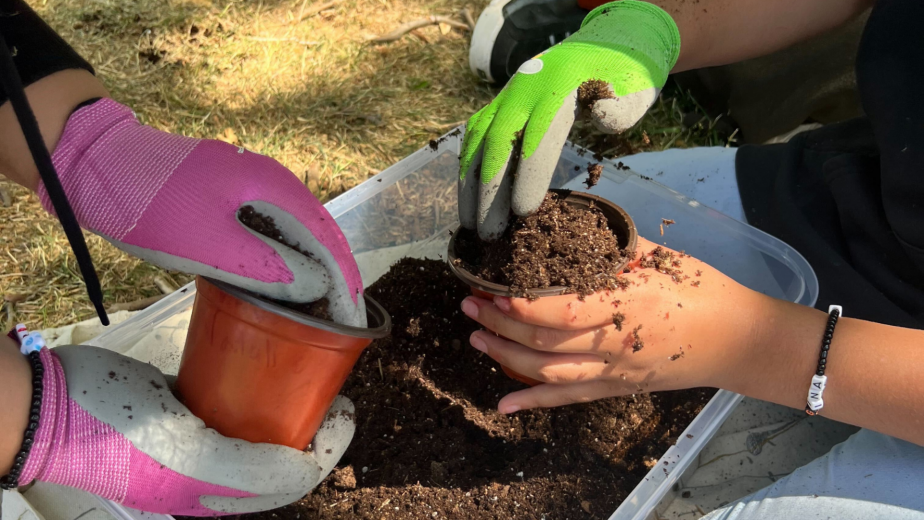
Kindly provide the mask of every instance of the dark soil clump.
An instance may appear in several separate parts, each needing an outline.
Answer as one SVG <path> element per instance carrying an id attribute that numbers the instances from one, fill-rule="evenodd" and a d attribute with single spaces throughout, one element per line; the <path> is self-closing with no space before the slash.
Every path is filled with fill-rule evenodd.
<path id="1" fill-rule="evenodd" d="M 592 79 L 585 82 L 579 86 L 577 96 L 579 105 L 588 110 L 591 110 L 596 102 L 601 99 L 611 99 L 615 97 L 610 91 L 608 83 L 602 80 Z"/>
<path id="2" fill-rule="evenodd" d="M 633 352 L 638 352 L 644 348 L 644 341 L 640 338 L 639 332 L 643 327 L 643 325 L 639 325 L 632 330 L 632 336 L 633 340 L 632 345 Z"/>
<path id="3" fill-rule="evenodd" d="M 662 273 L 670 276 L 674 282 L 679 284 L 689 278 L 680 268 L 682 265 L 680 258 L 675 257 L 674 253 L 659 246 L 649 253 L 650 257 L 646 257 L 641 260 L 639 264 L 640 268 L 652 268 Z"/>
<path id="4" fill-rule="evenodd" d="M 299 248 L 285 239 L 273 218 L 258 212 L 250 204 L 240 208 L 238 215 L 239 220 L 247 227 L 300 253 L 309 258 L 313 257 L 310 253 Z M 304 303 L 297 303 L 275 300 L 271 300 L 275 303 L 298 312 L 323 320 L 332 321 L 332 316 L 329 310 L 329 302 L 327 298 L 323 298 L 314 302 Z"/>
<path id="5" fill-rule="evenodd" d="M 527 411 L 507 416 L 495 412 L 499 397 L 524 386 L 506 377 L 495 362 L 468 345 L 468 336 L 480 326 L 460 312 L 460 302 L 471 290 L 454 276 L 444 262 L 430 260 L 403 259 L 367 291 L 390 312 L 396 325 L 390 337 L 374 342 L 360 358 L 341 392 L 356 404 L 357 429 L 351 444 L 332 475 L 301 501 L 275 511 L 241 516 L 244 520 L 302 519 L 521 519 L 607 518 L 649 471 L 644 461 L 661 457 L 715 391 L 701 390 L 635 395 L 552 409 Z M 404 329 L 413 319 L 420 327 L 416 336 Z"/>
<path id="6" fill-rule="evenodd" d="M 587 169 L 588 173 L 588 177 L 585 183 L 588 188 L 594 187 L 598 183 L 603 171 L 603 166 L 598 163 L 595 164 L 590 164 Z"/>
<path id="7" fill-rule="evenodd" d="M 617 331 L 622 331 L 622 327 L 624 322 L 626 318 L 624 314 L 620 312 L 616 312 L 618 313 L 613 314 L 613 323 Z"/>
<path id="8" fill-rule="evenodd" d="M 587 209 L 571 207 L 556 193 L 549 193 L 535 214 L 515 219 L 500 238 L 492 242 L 482 242 L 473 230 L 460 229 L 456 238 L 456 251 L 462 264 L 473 274 L 487 281 L 510 286 L 513 296 L 530 297 L 530 290 L 558 286 L 566 288 L 566 293 L 576 293 L 582 298 L 598 290 L 624 288 L 625 280 L 619 276 L 623 271 L 619 265 L 626 257 L 627 253 L 619 247 L 619 240 L 610 229 L 604 215 L 595 208 Z"/>
<path id="9" fill-rule="evenodd" d="M 457 128 L 446 135 L 436 139 L 431 139 L 428 144 L 432 152 L 433 151 L 438 151 L 441 144 L 447 141 L 451 137 L 455 137 L 461 135 L 461 129 Z"/>

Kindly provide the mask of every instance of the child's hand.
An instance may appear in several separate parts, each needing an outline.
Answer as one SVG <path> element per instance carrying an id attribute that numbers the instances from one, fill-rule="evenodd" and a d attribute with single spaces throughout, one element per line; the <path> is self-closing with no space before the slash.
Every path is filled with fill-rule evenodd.
<path id="1" fill-rule="evenodd" d="M 703 262 L 662 247 L 656 258 L 650 253 L 660 247 L 640 237 L 637 258 L 630 266 L 631 272 L 624 275 L 631 282 L 627 289 L 595 293 L 581 302 L 574 294 L 533 300 L 497 297 L 492 301 L 471 297 L 462 303 L 463 311 L 490 330 L 472 333 L 471 345 L 518 373 L 545 383 L 504 397 L 498 405 L 503 414 L 536 407 L 549 407 L 627 394 L 705 386 L 722 387 L 748 359 L 746 346 L 760 330 L 761 310 L 773 300 L 744 287 Z"/>

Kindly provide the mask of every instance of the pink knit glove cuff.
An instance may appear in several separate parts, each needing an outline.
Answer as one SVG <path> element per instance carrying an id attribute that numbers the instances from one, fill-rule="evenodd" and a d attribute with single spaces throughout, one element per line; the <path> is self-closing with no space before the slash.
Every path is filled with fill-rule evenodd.
<path id="1" fill-rule="evenodd" d="M 213 277 L 267 296 L 288 301 L 314 301 L 325 295 L 331 302 L 331 311 L 338 322 L 365 327 L 361 277 L 344 236 L 327 211 L 296 176 L 273 159 L 218 141 L 194 139 L 162 132 L 140 124 L 130 109 L 107 98 L 77 110 L 69 119 L 52 159 L 80 226 L 97 233 L 125 251 L 163 267 Z M 239 209 L 247 204 L 274 218 L 286 240 L 313 255 L 311 259 L 243 227 L 237 217 Z M 51 213 L 53 209 L 43 184 L 38 189 L 44 207 Z"/>
<path id="2" fill-rule="evenodd" d="M 166 514 L 204 516 L 261 511 L 277 508 L 301 499 L 328 474 L 348 446 L 355 428 L 354 409 L 350 400 L 338 397 L 313 441 L 315 452 L 309 453 L 283 446 L 227 438 L 208 428 L 172 395 L 162 372 L 150 365 L 95 346 L 69 345 L 39 352 L 44 366 L 41 410 L 32 448 L 19 479 L 22 484 L 35 479 L 82 489 L 135 509 Z"/>

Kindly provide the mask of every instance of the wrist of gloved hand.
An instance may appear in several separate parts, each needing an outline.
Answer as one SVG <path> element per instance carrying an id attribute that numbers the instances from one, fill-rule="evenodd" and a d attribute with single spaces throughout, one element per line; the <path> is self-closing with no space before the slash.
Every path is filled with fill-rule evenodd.
<path id="1" fill-rule="evenodd" d="M 366 326 L 361 277 L 345 238 L 329 213 L 294 174 L 273 159 L 222 142 L 189 138 L 155 130 L 139 123 L 130 109 L 108 98 L 76 110 L 70 117 L 52 157 L 59 178 L 79 223 L 128 253 L 165 268 L 212 277 L 265 296 L 284 301 L 310 302 L 327 296 L 335 322 L 362 327 Z M 249 205 L 274 220 L 285 241 L 310 254 L 310 258 L 244 226 L 237 216 L 242 207 Z M 54 212 L 43 184 L 38 191 L 46 210 Z"/>
<path id="2" fill-rule="evenodd" d="M 101 348 L 85 346 L 68 346 L 40 351 L 43 364 L 41 413 L 31 449 L 20 477 L 21 485 L 36 480 L 79 488 L 132 508 L 155 513 L 200 516 L 262 511 L 289 504 L 303 497 L 327 475 L 348 445 L 355 429 L 352 404 L 345 398 L 338 398 L 330 410 L 350 413 L 330 413 L 314 439 L 312 454 L 272 444 L 256 444 L 224 437 L 207 427 L 172 396 L 163 375 L 152 366 Z"/>

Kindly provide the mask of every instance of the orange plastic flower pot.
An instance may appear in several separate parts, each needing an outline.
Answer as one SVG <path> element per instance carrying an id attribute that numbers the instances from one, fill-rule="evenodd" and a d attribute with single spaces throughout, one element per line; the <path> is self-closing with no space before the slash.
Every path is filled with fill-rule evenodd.
<path id="1" fill-rule="evenodd" d="M 601 211 L 607 219 L 608 224 L 618 239 L 621 248 L 633 251 L 637 248 L 638 233 L 634 222 L 625 210 L 604 198 L 586 193 L 567 190 L 556 189 L 551 191 L 564 197 L 565 202 L 575 207 L 588 208 L 592 205 Z M 448 259 L 450 268 L 455 275 L 469 285 L 474 296 L 490 300 L 495 296 L 513 297 L 510 287 L 487 281 L 475 275 L 466 269 L 456 253 L 456 237 L 459 233 L 453 233 L 448 246 Z M 567 288 L 555 286 L 546 288 L 530 290 L 530 293 L 538 297 L 549 297 L 567 294 Z M 536 386 L 541 382 L 518 373 L 501 364 L 504 373 L 513 379 L 531 386 Z M 618 268 L 623 267 L 630 261 L 627 257 Z"/>
<path id="2" fill-rule="evenodd" d="M 303 450 L 309 445 L 333 401 L 363 350 L 375 339 L 385 337 L 390 331 L 391 320 L 387 312 L 371 297 L 365 295 L 369 328 L 348 327 L 302 314 L 221 282 L 200 277 L 196 281 L 197 293 L 177 380 L 177 391 L 185 405 L 208 426 L 225 436 L 255 442 L 275 443 Z"/>

